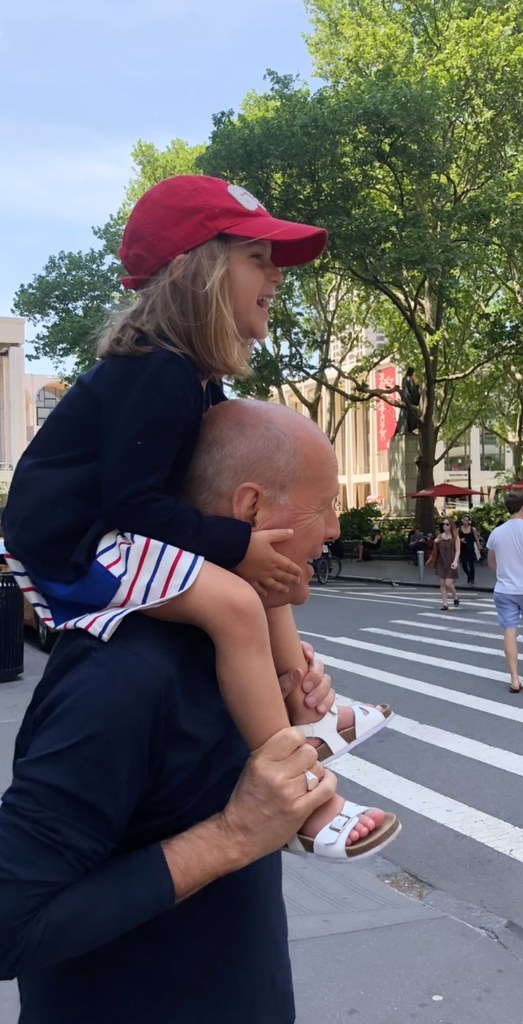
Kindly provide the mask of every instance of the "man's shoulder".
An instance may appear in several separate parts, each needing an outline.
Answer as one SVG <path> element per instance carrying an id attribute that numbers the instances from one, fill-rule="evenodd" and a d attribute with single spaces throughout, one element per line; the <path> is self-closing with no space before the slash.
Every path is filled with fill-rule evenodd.
<path id="1" fill-rule="evenodd" d="M 81 708 L 99 708 L 100 716 L 120 715 L 131 718 L 138 715 L 152 714 L 163 705 L 165 693 L 185 680 L 187 662 L 192 659 L 195 674 L 205 671 L 207 666 L 199 668 L 200 654 L 197 646 L 191 647 L 190 628 L 181 629 L 136 613 L 126 617 L 116 633 L 108 642 L 101 641 L 80 630 L 67 632 L 61 636 L 52 653 L 45 672 L 35 692 L 34 703 L 42 708 L 50 709 L 57 701 L 72 700 Z"/>

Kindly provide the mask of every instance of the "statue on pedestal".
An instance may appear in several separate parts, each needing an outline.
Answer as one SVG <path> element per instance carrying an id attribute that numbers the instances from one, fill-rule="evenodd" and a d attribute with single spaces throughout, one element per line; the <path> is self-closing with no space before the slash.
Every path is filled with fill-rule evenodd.
<path id="1" fill-rule="evenodd" d="M 420 420 L 418 409 L 422 397 L 416 380 L 414 367 L 408 367 L 406 373 L 401 382 L 401 397 L 402 401 L 394 435 L 392 436 L 411 434 L 419 428 Z"/>

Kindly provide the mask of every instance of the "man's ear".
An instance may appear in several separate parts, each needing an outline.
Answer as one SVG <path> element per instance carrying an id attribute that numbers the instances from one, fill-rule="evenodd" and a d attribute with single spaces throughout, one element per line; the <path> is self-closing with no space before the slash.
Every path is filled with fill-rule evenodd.
<path id="1" fill-rule="evenodd" d="M 256 518 L 260 508 L 261 487 L 255 483 L 247 482 L 238 486 L 233 495 L 232 503 L 233 517 L 248 523 L 252 526 L 256 526 Z"/>

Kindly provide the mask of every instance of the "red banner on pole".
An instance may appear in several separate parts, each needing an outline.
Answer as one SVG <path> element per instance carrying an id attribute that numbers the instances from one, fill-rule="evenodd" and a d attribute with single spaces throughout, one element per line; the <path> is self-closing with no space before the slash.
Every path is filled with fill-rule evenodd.
<path id="1" fill-rule="evenodd" d="M 388 451 L 390 445 L 390 441 L 396 429 L 396 408 L 381 399 L 378 399 L 376 408 L 377 426 L 377 443 L 378 451 Z M 377 389 L 388 389 L 396 386 L 396 367 L 389 367 L 389 368 L 376 371 L 375 378 L 375 385 Z"/>

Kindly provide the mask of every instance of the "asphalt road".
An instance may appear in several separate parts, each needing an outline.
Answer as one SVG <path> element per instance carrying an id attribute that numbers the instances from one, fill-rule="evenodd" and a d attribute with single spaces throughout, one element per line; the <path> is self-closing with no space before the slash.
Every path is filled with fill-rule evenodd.
<path id="1" fill-rule="evenodd" d="M 313 587 L 309 603 L 297 611 L 298 627 L 325 660 L 341 698 L 390 704 L 396 714 L 390 726 L 335 763 L 343 794 L 368 805 L 395 810 L 403 824 L 402 834 L 386 851 L 387 859 L 421 880 L 455 897 L 523 926 L 523 697 L 510 696 L 501 638 L 490 594 L 461 591 L 460 607 L 441 614 L 438 590 L 339 583 Z"/>

